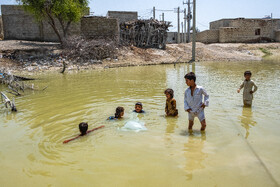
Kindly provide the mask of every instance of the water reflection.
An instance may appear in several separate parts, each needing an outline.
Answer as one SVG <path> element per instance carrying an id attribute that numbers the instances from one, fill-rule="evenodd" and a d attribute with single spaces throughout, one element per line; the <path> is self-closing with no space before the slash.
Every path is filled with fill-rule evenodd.
<path id="1" fill-rule="evenodd" d="M 193 172 L 196 170 L 200 169 L 204 169 L 206 167 L 203 165 L 203 161 L 208 157 L 207 153 L 203 152 L 204 145 L 206 138 L 206 134 L 205 132 L 195 131 L 191 131 L 189 132 L 188 133 L 188 142 L 184 144 L 184 149 L 183 149 L 186 160 L 185 170 L 187 171 L 187 180 L 192 180 L 193 178 Z"/>
<path id="2" fill-rule="evenodd" d="M 244 105 L 242 112 L 242 116 L 240 116 L 240 120 L 242 124 L 241 126 L 244 128 L 245 128 L 246 132 L 245 138 L 247 139 L 249 135 L 249 130 L 251 127 L 256 125 L 257 123 L 257 122 L 253 120 L 252 115 L 253 115 L 252 110 L 252 108 L 250 107 L 245 107 Z"/>

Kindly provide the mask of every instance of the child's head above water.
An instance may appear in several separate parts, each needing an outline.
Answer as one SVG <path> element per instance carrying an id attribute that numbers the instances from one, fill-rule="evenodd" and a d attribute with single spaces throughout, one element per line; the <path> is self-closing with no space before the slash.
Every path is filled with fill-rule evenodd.
<path id="1" fill-rule="evenodd" d="M 141 113 L 141 112 L 143 108 L 143 106 L 141 102 L 137 102 L 135 105 L 135 110 L 137 113 Z"/>
<path id="2" fill-rule="evenodd" d="M 122 107 L 117 107 L 116 109 L 115 118 L 121 118 L 124 114 L 124 108 Z"/>
<path id="3" fill-rule="evenodd" d="M 166 95 L 167 99 L 172 99 L 174 97 L 174 93 L 173 89 L 172 89 L 169 88 L 165 90 L 164 93 Z"/>
<path id="4" fill-rule="evenodd" d="M 244 74 L 244 76 L 246 80 L 250 80 L 252 74 L 251 71 L 245 71 Z"/>
<path id="5" fill-rule="evenodd" d="M 79 124 L 79 129 L 81 133 L 81 136 L 85 135 L 87 133 L 88 127 L 88 123 L 82 122 Z"/>
<path id="6" fill-rule="evenodd" d="M 189 86 L 194 86 L 195 85 L 196 77 L 195 73 L 191 72 L 190 72 L 188 73 L 184 76 L 184 77 L 186 81 L 186 84 Z"/>

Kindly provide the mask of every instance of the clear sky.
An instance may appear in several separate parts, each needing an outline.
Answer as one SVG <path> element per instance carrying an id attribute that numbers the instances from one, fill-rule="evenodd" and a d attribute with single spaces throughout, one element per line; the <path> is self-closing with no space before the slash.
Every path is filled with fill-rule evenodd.
<path id="1" fill-rule="evenodd" d="M 273 18 L 280 18 L 280 0 L 210 0 L 196 0 L 197 8 L 196 7 L 197 15 L 197 26 L 201 31 L 209 29 L 209 22 L 225 18 L 235 18 L 239 17 L 250 18 L 262 18 L 266 15 L 270 15 L 272 13 Z M 177 15 L 174 11 L 174 8 L 187 8 L 187 4 L 183 5 L 183 0 L 90 0 L 89 2 L 90 12 L 93 12 L 93 15 L 106 16 L 108 10 L 117 11 L 138 11 L 139 18 L 144 19 L 148 19 L 153 16 L 152 11 L 154 5 L 156 9 L 156 19 L 161 19 L 162 12 L 164 12 L 166 21 L 171 21 L 173 26 L 170 30 L 175 32 L 177 29 Z M 0 4 L 17 4 L 15 0 L 0 0 Z M 181 23 L 183 20 L 183 14 L 181 14 L 180 21 Z M 170 10 L 168 11 L 160 11 L 162 10 Z M 184 0 L 185 2 L 188 0 Z"/>

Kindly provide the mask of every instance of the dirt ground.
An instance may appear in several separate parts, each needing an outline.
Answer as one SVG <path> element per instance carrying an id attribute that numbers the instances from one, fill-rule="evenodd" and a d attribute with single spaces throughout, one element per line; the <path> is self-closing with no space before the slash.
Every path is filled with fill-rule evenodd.
<path id="1" fill-rule="evenodd" d="M 151 48 L 145 49 L 134 47 L 125 47 L 118 49 L 118 59 L 104 59 L 101 64 L 90 64 L 86 63 L 84 66 L 80 66 L 77 68 L 83 68 L 87 69 L 92 68 L 103 68 L 144 65 L 163 64 L 186 62 L 190 61 L 192 57 L 192 43 L 186 44 L 167 44 L 166 50 L 154 49 Z M 233 43 L 202 44 L 198 42 L 196 45 L 196 61 L 260 61 L 265 54 L 265 53 L 259 49 L 262 48 L 273 56 L 278 56 L 280 53 L 280 43 L 259 43 L 255 44 Z M 0 43 L 0 68 L 6 67 L 7 68 L 17 70 L 22 68 L 25 62 L 20 62 L 7 58 L 3 58 L 3 54 L 18 50 L 26 50 L 24 51 L 33 50 L 50 50 L 56 53 L 60 51 L 58 43 L 35 42 L 10 40 L 2 40 Z M 61 67 L 53 67 L 49 69 L 60 69 Z M 69 65 L 73 69 L 78 67 Z"/>

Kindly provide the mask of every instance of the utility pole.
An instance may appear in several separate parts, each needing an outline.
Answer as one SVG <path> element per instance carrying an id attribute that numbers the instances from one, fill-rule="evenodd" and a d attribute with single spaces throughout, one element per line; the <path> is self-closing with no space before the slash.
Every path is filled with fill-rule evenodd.
<path id="1" fill-rule="evenodd" d="M 162 14 L 162 20 L 164 23 L 164 11 Z"/>
<path id="2" fill-rule="evenodd" d="M 190 4 L 190 0 L 188 0 L 188 10 L 187 19 L 188 23 L 186 24 L 188 24 L 187 29 L 188 27 L 187 31 L 188 35 L 187 33 L 187 42 L 190 42 L 190 25 L 191 15 Z"/>
<path id="3" fill-rule="evenodd" d="M 181 36 L 181 42 L 184 43 L 185 41 L 184 36 L 185 36 L 184 32 L 183 28 L 184 30 L 184 25 L 182 21 L 181 24 L 181 28 L 182 26 L 181 30 L 181 34 L 182 38 Z"/>
<path id="4" fill-rule="evenodd" d="M 177 43 L 180 43 L 180 8 L 179 6 L 177 11 L 178 17 L 178 28 L 177 39 Z"/>
<path id="5" fill-rule="evenodd" d="M 153 19 L 155 19 L 155 7 L 153 7 Z"/>
<path id="6" fill-rule="evenodd" d="M 187 20 L 186 11 L 186 7 L 184 10 L 184 31 L 183 38 L 183 42 L 186 43 L 186 18 Z"/>
<path id="7" fill-rule="evenodd" d="M 271 33 L 271 39 L 274 40 L 274 32 L 273 23 L 272 12 L 271 15 L 271 31 L 272 35 Z"/>
<path id="8" fill-rule="evenodd" d="M 192 31 L 193 29 L 193 33 L 192 36 L 193 34 L 192 43 L 192 60 L 190 61 L 194 62 L 195 61 L 195 57 L 196 41 L 196 0 L 193 0 L 193 24 L 192 29 L 193 27 Z"/>

